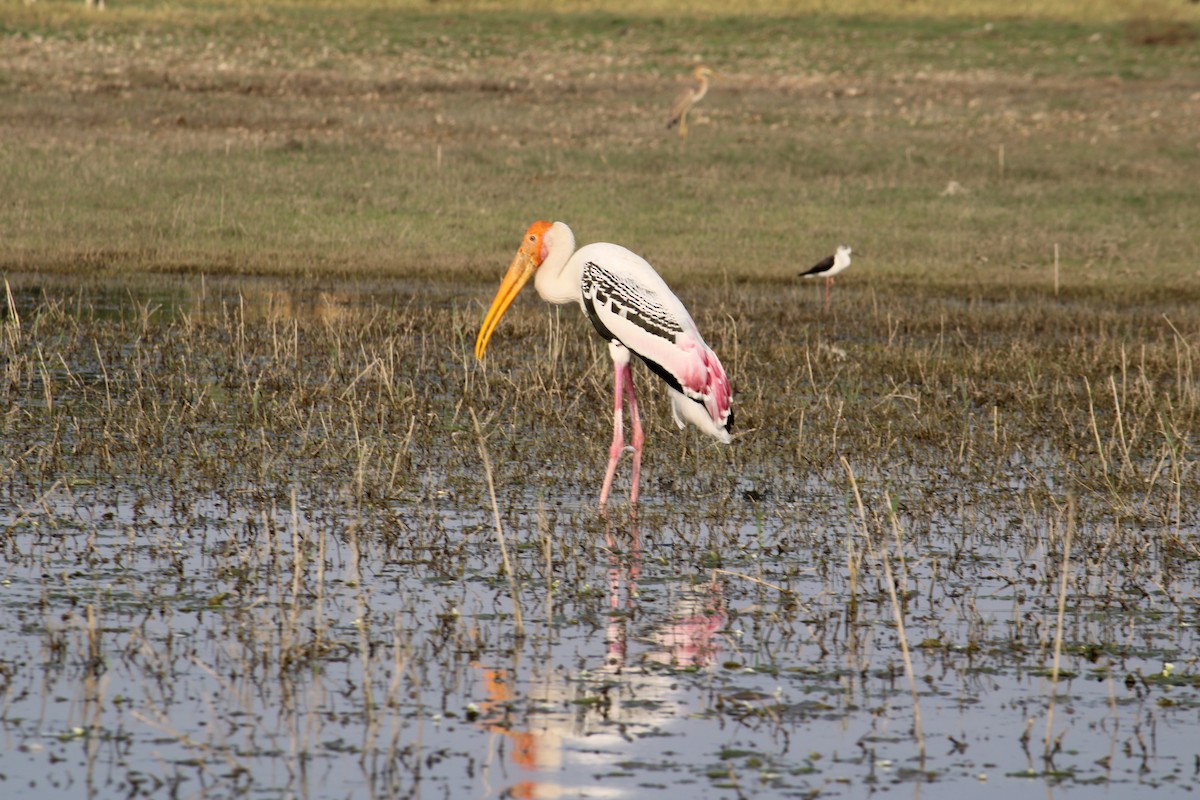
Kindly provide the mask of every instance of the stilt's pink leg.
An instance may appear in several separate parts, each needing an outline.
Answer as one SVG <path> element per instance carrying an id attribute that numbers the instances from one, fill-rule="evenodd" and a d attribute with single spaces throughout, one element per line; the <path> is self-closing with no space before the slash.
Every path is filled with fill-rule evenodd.
<path id="1" fill-rule="evenodd" d="M 833 282 L 833 277 L 826 279 L 825 286 L 825 311 L 828 312 L 830 305 L 830 289 Z"/>
<path id="2" fill-rule="evenodd" d="M 614 430 L 612 442 L 610 449 L 610 456 L 600 497 L 599 505 L 600 511 L 604 511 L 620 456 L 624 448 L 623 427 L 622 400 L 624 389 L 624 380 L 628 371 L 628 363 L 622 364 L 614 360 Z"/>
<path id="3" fill-rule="evenodd" d="M 640 421 L 640 416 L 637 404 L 630 366 L 625 365 L 625 390 L 630 410 L 631 418 L 633 458 L 630 500 L 631 506 L 636 507 L 639 495 L 639 483 L 644 436 Z"/>

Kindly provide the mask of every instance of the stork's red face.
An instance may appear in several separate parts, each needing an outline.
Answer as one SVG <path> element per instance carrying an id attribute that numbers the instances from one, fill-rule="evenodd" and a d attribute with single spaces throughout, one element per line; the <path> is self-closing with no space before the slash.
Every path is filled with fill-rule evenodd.
<path id="1" fill-rule="evenodd" d="M 546 233 L 551 227 L 551 223 L 546 221 L 537 221 L 529 227 L 515 256 L 487 313 L 477 336 L 475 352 L 478 359 L 482 359 L 488 342 L 498 323 L 521 289 L 545 259 L 548 247 L 544 239 Z"/>

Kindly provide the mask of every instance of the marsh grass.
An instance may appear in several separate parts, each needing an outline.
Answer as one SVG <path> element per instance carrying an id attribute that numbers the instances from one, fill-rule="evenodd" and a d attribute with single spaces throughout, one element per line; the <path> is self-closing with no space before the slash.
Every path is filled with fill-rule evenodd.
<path id="1" fill-rule="evenodd" d="M 1130 660 L 1186 662 L 1189 616 L 1197 578 L 1197 507 L 1195 307 L 1145 296 L 1102 302 L 1091 296 L 980 292 L 960 298 L 881 292 L 847 277 L 828 315 L 810 287 L 694 288 L 687 297 L 715 349 L 737 355 L 736 394 L 742 431 L 733 448 L 715 448 L 670 425 L 663 394 L 639 372 L 647 437 L 640 533 L 606 527 L 593 508 L 607 446 L 608 363 L 582 318 L 523 301 L 511 310 L 484 366 L 463 357 L 480 312 L 478 299 L 454 284 L 345 284 L 309 290 L 186 278 L 87 289 L 16 274 L 9 280 L 22 329 L 3 339 L 10 380 L 0 455 L 6 567 L 28 589 L 81 602 L 80 641 L 60 657 L 89 675 L 158 686 L 133 702 L 137 721 L 201 757 L 205 779 L 219 782 L 217 761 L 243 777 L 270 749 L 184 723 L 169 683 L 218 680 L 210 716 L 261 719 L 260 707 L 281 708 L 285 751 L 332 757 L 314 743 L 334 741 L 364 758 L 365 781 L 396 788 L 418 779 L 430 692 L 463 696 L 477 666 L 540 652 L 597 620 L 662 620 L 652 600 L 679 581 L 738 604 L 756 632 L 723 659 L 783 671 L 835 664 L 855 675 L 908 675 L 907 713 L 924 736 L 942 737 L 926 686 L 982 668 L 995 675 L 1044 673 L 1049 688 L 1021 704 L 1021 722 L 1046 715 L 1057 773 L 1083 735 L 1078 725 L 1050 728 L 1080 711 L 1045 705 L 1088 668 L 1125 681 Z M 605 542 L 621 563 L 635 534 L 642 539 L 640 603 L 613 612 Z M 219 650 L 165 647 L 193 611 L 230 636 Z M 720 713 L 786 726 L 814 721 L 783 704 L 753 711 L 731 700 Z M 48 652 L 59 652 L 58 599 L 49 599 L 28 635 Z M 344 679 L 351 714 L 334 727 L 311 716 Z M 548 622 L 514 636 L 512 614 L 543 604 Z M 472 713 L 497 725 L 523 701 L 515 697 Z M 519 663 L 504 670 L 515 692 L 532 668 Z M 501 566 L 496 523 L 502 527 L 511 565 Z M 1160 697 L 1133 677 L 1142 703 Z M 63 561 L 78 563 L 75 578 L 61 578 Z M 12 680 L 31 680 L 38 670 L 24 665 Z M 491 467 L 478 457 L 483 433 Z M 732 764 L 742 785 L 750 767 Z M 163 622 L 140 622 L 149 607 Z"/>

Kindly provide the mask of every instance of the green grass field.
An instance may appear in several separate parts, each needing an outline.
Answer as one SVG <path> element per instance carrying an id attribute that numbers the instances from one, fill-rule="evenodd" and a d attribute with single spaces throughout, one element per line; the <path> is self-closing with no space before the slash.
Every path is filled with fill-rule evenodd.
<path id="1" fill-rule="evenodd" d="M 329 272 L 493 278 L 528 222 L 544 216 L 570 222 L 581 241 L 616 240 L 642 252 L 666 274 L 781 280 L 843 241 L 853 244 L 864 272 L 892 281 L 1046 284 L 1058 245 L 1062 283 L 1072 288 L 1147 278 L 1177 291 L 1195 288 L 1200 249 L 1193 222 L 1200 203 L 1200 49 L 1195 5 L 1068 2 L 1059 17 L 998 15 L 986 4 L 908 4 L 903 14 L 878 14 L 875 2 L 852 4 L 847 15 L 782 13 L 787 4 L 747 4 L 737 16 L 718 16 L 710 3 L 662 14 L 654 4 L 579 13 L 475 10 L 488 4 L 413 4 L 387 9 L 367 4 L 115 4 L 106 12 L 89 12 L 79 3 L 38 3 L 0 9 L 0 80 L 2 269 L 242 272 L 311 275 Z M 725 74 L 696 113 L 688 145 L 662 128 L 665 111 L 692 64 L 702 58 Z"/>

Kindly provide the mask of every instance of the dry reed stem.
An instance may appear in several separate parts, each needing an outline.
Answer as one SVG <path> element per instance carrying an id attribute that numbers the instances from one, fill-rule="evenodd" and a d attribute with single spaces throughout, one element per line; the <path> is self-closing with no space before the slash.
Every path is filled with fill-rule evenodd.
<path id="1" fill-rule="evenodd" d="M 1057 297 L 1060 291 L 1060 251 L 1059 244 L 1055 242 L 1053 249 L 1054 253 L 1053 264 L 1053 277 L 1054 295 Z"/>
<path id="2" fill-rule="evenodd" d="M 847 537 L 847 562 L 850 596 L 851 618 L 857 617 L 857 609 L 859 573 L 861 566 L 863 555 L 861 551 L 855 556 L 853 537 Z M 853 470 L 845 456 L 839 456 L 840 461 L 848 476 L 856 502 L 863 536 L 868 553 L 873 553 L 868 526 L 865 509 Z"/>
<path id="3" fill-rule="evenodd" d="M 906 674 L 910 689 L 913 706 L 914 731 L 917 741 L 920 760 L 923 767 L 925 759 L 925 742 L 920 712 L 920 707 L 914 671 L 908 645 L 903 615 L 895 586 L 895 582 L 888 553 L 890 548 L 884 545 L 880 551 L 885 580 L 891 603 Z M 898 543 L 900 539 L 899 524 L 894 514 L 889 512 Z"/>
<path id="4" fill-rule="evenodd" d="M 519 589 L 516 576 L 509 558 L 496 496 L 493 476 L 485 440 L 474 409 L 472 406 L 470 412 L 475 431 L 478 438 L 478 449 L 483 462 L 492 509 L 497 539 L 501 551 L 502 561 L 509 583 L 514 612 L 514 633 L 519 639 L 524 637 L 523 618 L 519 595 Z"/>
<path id="5" fill-rule="evenodd" d="M 759 585 L 772 589 L 778 592 L 789 596 L 794 594 L 793 590 L 773 584 L 758 578 L 733 571 L 720 568 L 714 568 L 712 572 L 714 576 L 714 582 L 716 574 L 722 574 L 738 578 Z"/>
<path id="6" fill-rule="evenodd" d="M 4 284 L 5 288 L 6 304 L 8 312 L 8 319 L 7 324 L 14 327 L 19 331 L 21 324 L 20 316 L 17 310 L 15 299 L 11 287 L 7 278 L 4 278 Z"/>
<path id="7" fill-rule="evenodd" d="M 1054 647 L 1054 652 L 1050 680 L 1050 694 L 1048 706 L 1043 756 L 1046 761 L 1052 760 L 1055 743 L 1052 737 L 1056 695 L 1056 687 L 1058 682 L 1067 589 L 1069 581 L 1070 565 L 1069 561 L 1074 523 L 1074 498 L 1068 497 L 1067 522 L 1063 543 L 1063 554 L 1061 568 L 1060 586 L 1058 595 L 1057 626 Z"/>
<path id="8" fill-rule="evenodd" d="M 291 503 L 292 576 L 288 615 L 281 644 L 281 667 L 290 666 L 291 662 L 299 657 L 299 646 L 296 641 L 296 635 L 301 605 L 300 593 L 302 586 L 304 570 L 303 545 L 297 508 L 296 489 L 292 486 Z"/>
<path id="9" fill-rule="evenodd" d="M 356 608 L 357 616 L 355 621 L 358 633 L 360 662 L 364 677 L 362 684 L 364 704 L 366 750 L 370 749 L 369 745 L 374 741 L 377 725 L 374 707 L 371 674 L 370 639 L 370 608 L 363 583 L 361 568 L 362 556 L 358 534 L 358 526 L 355 522 L 349 526 L 347 532 L 347 542 L 350 556 L 348 566 L 348 579 L 355 588 Z"/>
<path id="10" fill-rule="evenodd" d="M 550 532 L 544 503 L 539 501 L 537 518 L 539 534 L 541 538 L 545 565 L 546 601 L 546 628 L 547 642 L 552 637 L 553 629 L 554 603 L 553 546 L 553 540 Z"/>
<path id="11" fill-rule="evenodd" d="M 86 627 L 88 672 L 93 675 L 98 673 L 103 662 L 101 646 L 101 637 L 97 606 L 99 602 L 98 598 L 96 603 L 89 603 L 86 607 Z"/>
<path id="12" fill-rule="evenodd" d="M 326 546 L 326 530 L 322 527 L 317 532 L 318 542 L 316 588 L 316 595 L 314 604 L 315 616 L 313 627 L 314 633 L 314 651 L 318 653 L 322 652 L 325 624 L 324 602 L 325 586 Z M 297 504 L 295 488 L 293 486 L 292 499 L 292 514 L 295 521 L 297 513 Z"/>

